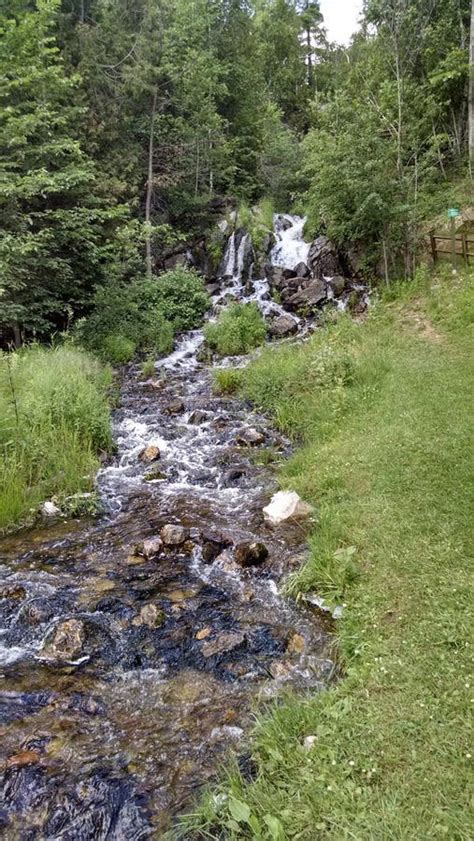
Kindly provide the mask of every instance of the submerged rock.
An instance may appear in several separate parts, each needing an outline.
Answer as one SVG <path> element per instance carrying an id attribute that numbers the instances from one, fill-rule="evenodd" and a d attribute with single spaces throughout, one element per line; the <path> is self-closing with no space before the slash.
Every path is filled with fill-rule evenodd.
<path id="1" fill-rule="evenodd" d="M 86 639 L 86 632 L 84 623 L 78 619 L 67 619 L 59 622 L 52 630 L 45 640 L 40 652 L 41 658 L 66 662 L 77 660 L 82 655 Z"/>
<path id="2" fill-rule="evenodd" d="M 222 654 L 233 650 L 243 645 L 245 641 L 245 635 L 239 632 L 234 632 L 223 632 L 213 639 L 203 643 L 202 650 L 203 656 L 207 658 L 218 654 Z"/>
<path id="3" fill-rule="evenodd" d="M 294 520 L 300 520 L 308 517 L 315 511 L 310 505 L 302 500 L 296 492 L 286 491 L 278 491 L 272 498 L 269 504 L 263 510 L 265 519 L 272 525 L 277 525 L 283 522 Z"/>
<path id="4" fill-rule="evenodd" d="M 255 541 L 256 542 L 244 542 L 236 545 L 234 556 L 235 560 L 239 566 L 244 567 L 257 566 L 264 562 L 268 556 L 268 549 L 263 543 Z"/>
<path id="5" fill-rule="evenodd" d="M 161 626 L 164 622 L 166 617 L 164 611 L 153 604 L 146 604 L 141 609 L 138 615 L 132 620 L 132 624 L 136 626 L 145 625 L 151 628 L 156 628 Z"/>
<path id="6" fill-rule="evenodd" d="M 202 547 L 202 558 L 205 563 L 212 563 L 220 554 L 225 548 L 229 547 L 232 543 L 231 539 L 222 533 L 220 532 L 215 532 L 207 531 L 201 533 Z"/>
<path id="7" fill-rule="evenodd" d="M 185 406 L 183 401 L 179 398 L 175 398 L 168 403 L 164 410 L 168 414 L 179 414 L 184 412 Z"/>
<path id="8" fill-rule="evenodd" d="M 172 524 L 167 524 L 161 529 L 160 533 L 161 539 L 166 546 L 178 546 L 183 544 L 187 540 L 188 534 L 188 530 L 181 526 Z"/>
<path id="9" fill-rule="evenodd" d="M 142 450 L 139 455 L 139 460 L 144 463 L 152 463 L 160 458 L 161 453 L 159 447 L 156 445 L 149 445 Z"/>
<path id="10" fill-rule="evenodd" d="M 197 409 L 190 413 L 188 420 L 188 424 L 199 425 L 205 422 L 209 419 L 209 413 L 203 410 Z"/>

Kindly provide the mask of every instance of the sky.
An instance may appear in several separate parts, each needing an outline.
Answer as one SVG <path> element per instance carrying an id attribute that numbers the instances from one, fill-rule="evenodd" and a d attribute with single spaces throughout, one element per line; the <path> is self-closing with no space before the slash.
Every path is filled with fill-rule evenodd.
<path id="1" fill-rule="evenodd" d="M 329 41 L 346 44 L 349 42 L 350 37 L 357 28 L 357 22 L 362 6 L 362 0 L 320 0 L 320 5 L 321 11 L 324 17 L 324 23 L 328 32 Z"/>

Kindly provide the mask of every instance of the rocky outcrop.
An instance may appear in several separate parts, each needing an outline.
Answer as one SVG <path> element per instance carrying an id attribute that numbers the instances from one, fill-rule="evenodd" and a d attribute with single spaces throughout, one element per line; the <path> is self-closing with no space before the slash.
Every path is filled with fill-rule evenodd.
<path id="1" fill-rule="evenodd" d="M 307 262 L 311 272 L 312 277 L 316 278 L 331 277 L 342 274 L 342 269 L 337 249 L 335 245 L 325 236 L 319 236 L 312 244 L 308 256 Z"/>

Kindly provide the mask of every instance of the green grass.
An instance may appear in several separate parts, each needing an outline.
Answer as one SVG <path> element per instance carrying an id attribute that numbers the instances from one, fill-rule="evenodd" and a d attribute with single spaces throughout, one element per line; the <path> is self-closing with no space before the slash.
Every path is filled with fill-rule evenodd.
<path id="1" fill-rule="evenodd" d="M 221 356 L 232 356 L 246 354 L 265 342 L 266 332 L 266 324 L 256 304 L 252 303 L 247 304 L 235 303 L 223 310 L 216 322 L 207 324 L 204 329 L 204 333 L 207 345 Z"/>
<path id="2" fill-rule="evenodd" d="M 217 368 L 212 371 L 213 377 L 213 392 L 218 395 L 231 394 L 236 392 L 242 384 L 242 369 L 228 368 Z"/>
<path id="3" fill-rule="evenodd" d="M 53 496 L 60 500 L 66 496 L 93 489 L 93 477 L 98 465 L 97 454 L 111 447 L 111 430 L 107 395 L 111 382 L 111 372 L 84 351 L 66 346 L 49 349 L 33 346 L 19 352 L 0 355 L 0 531 L 28 520 L 41 501 Z"/>
<path id="4" fill-rule="evenodd" d="M 254 734 L 253 753 L 259 769 L 255 782 L 245 782 L 233 767 L 221 783 L 221 799 L 210 793 L 185 823 L 184 838 L 349 839 L 375 841 L 473 838 L 469 815 L 469 782 L 472 778 L 472 744 L 468 727 L 473 706 L 471 594 L 472 502 L 472 338 L 473 276 L 453 277 L 448 273 L 431 281 L 422 273 L 411 285 L 391 289 L 388 298 L 377 305 L 364 323 L 357 324 L 344 317 L 299 347 L 266 350 L 244 375 L 243 394 L 272 412 L 282 430 L 294 435 L 301 447 L 280 472 L 281 485 L 294 489 L 316 506 L 319 514 L 306 567 L 289 581 L 288 590 L 296 596 L 315 591 L 347 606 L 337 628 L 343 676 L 337 685 L 315 696 L 287 698 L 261 715 Z M 302 744 L 308 735 L 317 737 L 310 751 Z"/>

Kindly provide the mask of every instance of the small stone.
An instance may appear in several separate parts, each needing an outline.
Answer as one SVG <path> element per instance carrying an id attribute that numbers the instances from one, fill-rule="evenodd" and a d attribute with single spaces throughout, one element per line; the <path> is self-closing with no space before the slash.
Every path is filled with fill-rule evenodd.
<path id="1" fill-rule="evenodd" d="M 261 444 L 265 441 L 265 436 L 260 432 L 254 428 L 249 428 L 242 430 L 237 434 L 236 439 L 237 444 L 244 446 L 257 446 Z"/>
<path id="2" fill-rule="evenodd" d="M 136 626 L 145 625 L 152 629 L 159 627 L 165 622 L 165 615 L 164 611 L 153 604 L 147 604 L 142 607 L 138 615 L 132 620 L 132 624 Z"/>
<path id="3" fill-rule="evenodd" d="M 139 554 L 141 554 L 148 560 L 155 558 L 159 553 L 163 547 L 163 542 L 161 538 L 157 536 L 144 540 L 140 548 Z"/>
<path id="4" fill-rule="evenodd" d="M 196 409 L 189 414 L 188 420 L 188 424 L 199 425 L 205 422 L 210 418 L 208 414 L 205 410 Z"/>
<path id="5" fill-rule="evenodd" d="M 305 737 L 303 742 L 303 746 L 305 750 L 310 751 L 314 746 L 317 741 L 317 736 L 313 735 L 309 735 Z"/>
<path id="6" fill-rule="evenodd" d="M 243 567 L 257 566 L 264 562 L 268 556 L 268 549 L 262 542 L 244 542 L 236 545 L 234 555 L 236 563 Z"/>
<path id="7" fill-rule="evenodd" d="M 56 625 L 43 644 L 41 651 L 41 656 L 46 659 L 64 661 L 72 661 L 77 659 L 82 653 L 85 642 L 86 636 L 84 623 L 78 619 L 68 619 L 60 622 Z"/>
<path id="8" fill-rule="evenodd" d="M 301 634 L 295 633 L 290 637 L 287 647 L 287 652 L 301 654 L 305 649 L 305 638 Z"/>
<path id="9" fill-rule="evenodd" d="M 41 515 L 46 519 L 50 518 L 59 517 L 61 514 L 61 509 L 55 504 L 51 501 L 45 501 L 42 505 L 40 511 Z"/>
<path id="10" fill-rule="evenodd" d="M 205 563 L 212 563 L 224 549 L 230 546 L 232 542 L 227 536 L 219 532 L 201 532 L 202 548 L 202 558 Z"/>
<path id="11" fill-rule="evenodd" d="M 294 669 L 293 665 L 288 661 L 276 661 L 270 665 L 269 670 L 271 676 L 275 679 L 279 678 L 286 679 L 290 676 Z"/>
<path id="12" fill-rule="evenodd" d="M 301 520 L 311 515 L 314 510 L 311 506 L 303 501 L 296 492 L 284 491 L 278 491 L 272 498 L 268 506 L 263 509 L 264 516 L 267 521 L 273 525 L 277 525 L 283 522 Z"/>
<path id="13" fill-rule="evenodd" d="M 7 599 L 16 601 L 20 601 L 25 599 L 26 595 L 26 591 L 24 587 L 20 585 L 6 585 L 0 588 L 0 599 Z"/>
<path id="14" fill-rule="evenodd" d="M 197 640 L 201 640 L 205 639 L 210 636 L 212 632 L 212 628 L 203 628 L 196 633 L 195 637 Z"/>
<path id="15" fill-rule="evenodd" d="M 167 414 L 179 414 L 183 412 L 185 408 L 184 402 L 179 398 L 177 398 L 170 401 L 164 410 Z"/>
<path id="16" fill-rule="evenodd" d="M 245 641 L 245 636 L 238 632 L 223 632 L 214 639 L 204 643 L 202 647 L 203 656 L 207 658 L 219 654 L 225 653 L 241 646 Z"/>
<path id="17" fill-rule="evenodd" d="M 161 390 L 165 387 L 166 383 L 166 381 L 163 377 L 163 379 L 156 379 L 150 380 L 147 384 L 148 388 L 152 390 Z"/>
<path id="18" fill-rule="evenodd" d="M 158 469 L 154 469 L 146 473 L 143 478 L 146 482 L 162 481 L 166 480 L 167 476 L 162 470 Z"/>
<path id="19" fill-rule="evenodd" d="M 38 763 L 40 760 L 40 755 L 37 751 L 31 750 L 23 750 L 9 757 L 6 762 L 6 766 L 9 768 L 16 768 Z"/>
<path id="20" fill-rule="evenodd" d="M 160 530 L 160 535 L 163 542 L 166 546 L 180 546 L 185 542 L 188 536 L 188 530 L 181 526 L 172 524 L 167 524 Z"/>
<path id="21" fill-rule="evenodd" d="M 142 450 L 139 455 L 139 460 L 144 463 L 148 464 L 158 460 L 161 454 L 158 446 L 154 445 L 149 445 Z"/>

